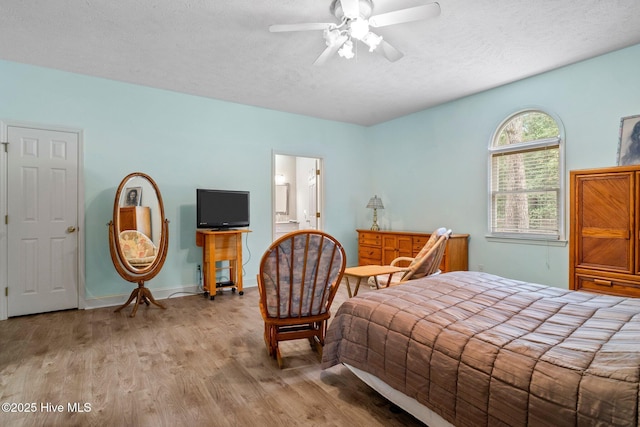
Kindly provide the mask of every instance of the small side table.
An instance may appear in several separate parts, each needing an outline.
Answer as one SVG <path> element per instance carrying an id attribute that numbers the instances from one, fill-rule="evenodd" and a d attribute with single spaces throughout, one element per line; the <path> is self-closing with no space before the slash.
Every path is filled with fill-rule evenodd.
<path id="1" fill-rule="evenodd" d="M 239 295 L 243 295 L 243 274 L 242 251 L 242 233 L 251 232 L 247 229 L 240 229 L 218 230 L 198 229 L 196 232 L 196 246 L 202 247 L 203 261 L 203 275 L 204 279 L 203 284 L 204 295 L 214 300 L 218 288 L 226 288 L 231 287 L 234 293 L 237 287 Z M 229 270 L 229 281 L 223 282 L 216 282 L 216 272 L 221 269 L 225 269 Z M 229 261 L 228 267 L 223 267 L 217 268 L 216 263 L 220 261 Z"/>
<path id="2" fill-rule="evenodd" d="M 346 280 L 347 288 L 349 297 L 356 296 L 362 279 L 365 278 L 374 277 L 376 288 L 379 289 L 379 284 L 377 280 L 377 275 L 382 275 L 389 274 L 389 283 L 393 274 L 399 272 L 403 272 L 409 270 L 406 268 L 387 265 L 362 265 L 364 266 L 349 267 L 344 270 L 344 276 Z M 349 277 L 353 277 L 357 278 L 355 289 L 353 295 L 352 294 L 349 281 Z"/>

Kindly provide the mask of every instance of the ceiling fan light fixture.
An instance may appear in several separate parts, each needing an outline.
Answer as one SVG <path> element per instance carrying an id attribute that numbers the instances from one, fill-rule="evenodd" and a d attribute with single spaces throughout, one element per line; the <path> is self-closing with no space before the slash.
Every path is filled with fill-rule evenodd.
<path id="1" fill-rule="evenodd" d="M 377 35 L 371 32 L 369 32 L 360 40 L 364 43 L 369 47 L 369 52 L 373 52 L 383 40 L 382 36 Z"/>
<path id="2" fill-rule="evenodd" d="M 355 19 L 359 17 L 367 18 L 372 15 L 373 5 L 372 0 L 350 0 L 347 9 L 347 13 L 345 14 L 342 4 L 342 0 L 333 0 L 330 6 L 330 13 L 340 20 L 344 18 L 351 19 Z M 354 9 L 354 1 L 358 6 Z"/>
<path id="3" fill-rule="evenodd" d="M 341 33 L 338 29 L 334 28 L 328 28 L 324 30 L 324 36 L 326 43 L 327 46 L 334 46 L 338 41 L 340 39 Z"/>
<path id="4" fill-rule="evenodd" d="M 349 26 L 350 35 L 355 38 L 359 40 L 363 40 L 363 39 L 369 32 L 369 25 L 367 20 L 359 18 L 350 21 Z"/>
<path id="5" fill-rule="evenodd" d="M 323 30 L 324 39 L 327 46 L 313 64 L 322 66 L 328 58 L 338 53 L 340 57 L 349 59 L 355 57 L 354 46 L 359 41 L 368 46 L 370 52 L 377 51 L 389 61 L 394 62 L 403 57 L 402 53 L 379 35 L 371 32 L 370 28 L 377 28 L 417 21 L 437 17 L 441 12 L 439 3 L 435 2 L 424 5 L 395 10 L 373 15 L 373 0 L 331 0 L 330 11 L 339 22 L 335 23 L 305 23 L 272 25 L 268 28 L 270 32 L 283 32 Z"/>
<path id="6" fill-rule="evenodd" d="M 346 59 L 352 59 L 355 55 L 353 49 L 353 43 L 349 38 L 338 51 L 339 56 Z"/>

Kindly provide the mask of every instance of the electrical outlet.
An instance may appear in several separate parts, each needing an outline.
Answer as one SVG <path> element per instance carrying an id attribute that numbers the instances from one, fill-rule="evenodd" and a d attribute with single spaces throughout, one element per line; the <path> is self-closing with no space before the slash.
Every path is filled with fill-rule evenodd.
<path id="1" fill-rule="evenodd" d="M 483 264 L 479 264 L 478 267 L 478 271 L 480 272 L 484 272 L 484 266 Z"/>

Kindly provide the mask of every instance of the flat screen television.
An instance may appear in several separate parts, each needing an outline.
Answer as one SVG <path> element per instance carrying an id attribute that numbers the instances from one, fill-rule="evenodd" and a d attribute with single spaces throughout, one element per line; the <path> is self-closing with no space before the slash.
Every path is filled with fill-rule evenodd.
<path id="1" fill-rule="evenodd" d="M 250 193 L 247 191 L 237 191 L 206 189 L 196 189 L 197 202 L 196 206 L 197 218 L 197 228 L 221 229 L 247 227 L 250 225 Z"/>

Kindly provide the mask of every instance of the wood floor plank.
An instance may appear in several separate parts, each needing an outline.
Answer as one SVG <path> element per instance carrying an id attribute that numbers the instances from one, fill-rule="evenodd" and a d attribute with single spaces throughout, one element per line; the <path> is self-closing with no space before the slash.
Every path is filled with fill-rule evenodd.
<path id="1" fill-rule="evenodd" d="M 268 356 L 263 339 L 263 325 L 258 306 L 258 290 L 247 287 L 243 296 L 225 290 L 213 302 L 199 295 L 177 297 L 166 300 L 167 309 L 141 306 L 135 318 L 129 318 L 129 308 L 114 314 L 112 308 L 66 311 L 13 318 L 0 322 L 0 403 L 36 404 L 35 412 L 0 412 L 0 425 L 23 426 L 237 426 L 418 426 L 423 425 L 405 412 L 391 413 L 389 403 L 342 366 L 321 372 L 318 353 L 312 350 L 307 340 L 281 343 L 285 365 L 283 370 Z M 346 289 L 340 289 L 332 307 L 333 313 L 347 297 Z M 89 411 L 73 412 L 79 408 L 87 403 Z"/>

